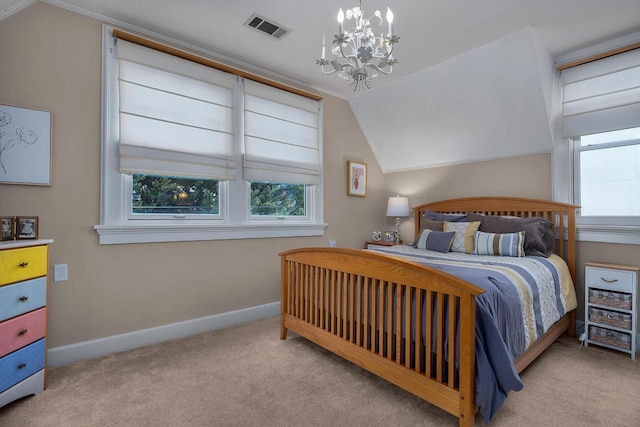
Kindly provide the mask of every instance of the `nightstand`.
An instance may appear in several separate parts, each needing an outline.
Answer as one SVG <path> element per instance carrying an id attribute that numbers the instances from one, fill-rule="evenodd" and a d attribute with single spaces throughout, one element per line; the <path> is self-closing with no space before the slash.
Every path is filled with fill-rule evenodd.
<path id="1" fill-rule="evenodd" d="M 393 246 L 397 245 L 402 244 L 402 242 L 398 243 L 386 241 L 366 241 L 364 245 L 365 250 L 370 248 L 370 246 Z"/>
<path id="2" fill-rule="evenodd" d="M 585 346 L 591 344 L 598 345 L 628 353 L 635 360 L 637 345 L 637 315 L 638 275 L 640 267 L 592 262 L 586 262 L 585 267 L 585 329 L 586 335 Z"/>

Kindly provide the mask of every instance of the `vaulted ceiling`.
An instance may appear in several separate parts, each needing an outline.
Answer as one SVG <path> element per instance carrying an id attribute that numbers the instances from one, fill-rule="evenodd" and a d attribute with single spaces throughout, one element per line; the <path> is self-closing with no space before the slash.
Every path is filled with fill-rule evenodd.
<path id="1" fill-rule="evenodd" d="M 44 0 L 50 3 L 125 27 L 138 28 L 212 52 L 220 59 L 245 68 L 258 70 L 303 88 L 340 97 L 347 100 L 384 171 L 402 170 L 470 160 L 455 153 L 465 150 L 465 146 L 452 145 L 470 138 L 488 144 L 484 158 L 524 154 L 504 141 L 511 140 L 514 146 L 534 144 L 530 152 L 549 151 L 549 94 L 545 81 L 551 72 L 553 58 L 601 42 L 640 31 L 640 0 L 363 0 L 363 8 L 368 16 L 378 9 L 384 12 L 387 6 L 394 11 L 394 28 L 400 40 L 393 55 L 399 60 L 391 76 L 378 77 L 369 91 L 356 93 L 337 77 L 323 75 L 314 61 L 320 57 L 322 34 L 330 41 L 337 30 L 336 11 L 358 5 L 356 0 L 301 1 L 297 0 L 136 0 Z M 279 40 L 243 25 L 255 13 L 291 31 Z M 35 0 L 0 0 L 0 20 L 29 5 Z M 515 133 L 518 129 L 531 135 L 523 143 Z M 501 96 L 502 102 L 486 102 Z M 466 129 L 459 133 L 462 122 Z"/>

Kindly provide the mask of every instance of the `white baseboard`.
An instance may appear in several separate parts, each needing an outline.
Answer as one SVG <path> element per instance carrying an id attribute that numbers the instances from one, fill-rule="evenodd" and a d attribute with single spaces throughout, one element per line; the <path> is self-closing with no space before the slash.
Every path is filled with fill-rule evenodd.
<path id="1" fill-rule="evenodd" d="M 173 339 L 177 339 L 213 330 L 224 328 L 279 315 L 280 311 L 280 302 L 273 303 L 176 323 L 99 339 L 87 341 L 49 349 L 47 353 L 47 367 L 54 367 L 99 357 L 123 351 L 137 348 Z"/>

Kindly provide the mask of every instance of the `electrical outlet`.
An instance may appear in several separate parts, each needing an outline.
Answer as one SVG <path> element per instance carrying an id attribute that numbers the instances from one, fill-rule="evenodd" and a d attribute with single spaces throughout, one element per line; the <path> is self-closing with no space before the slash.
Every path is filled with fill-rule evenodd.
<path id="1" fill-rule="evenodd" d="M 67 272 L 67 264 L 57 264 L 59 265 L 54 265 L 54 281 L 57 282 L 61 281 L 65 281 L 68 279 Z"/>

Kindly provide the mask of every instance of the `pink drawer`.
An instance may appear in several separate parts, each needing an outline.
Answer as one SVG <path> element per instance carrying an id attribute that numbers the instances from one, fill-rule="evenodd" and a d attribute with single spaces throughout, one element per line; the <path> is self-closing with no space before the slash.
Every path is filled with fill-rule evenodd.
<path id="1" fill-rule="evenodd" d="M 44 307 L 39 309 L 19 316 L 0 323 L 0 352 L 0 357 L 4 356 L 16 350 L 40 339 L 45 336 L 46 328 L 46 308 Z"/>

